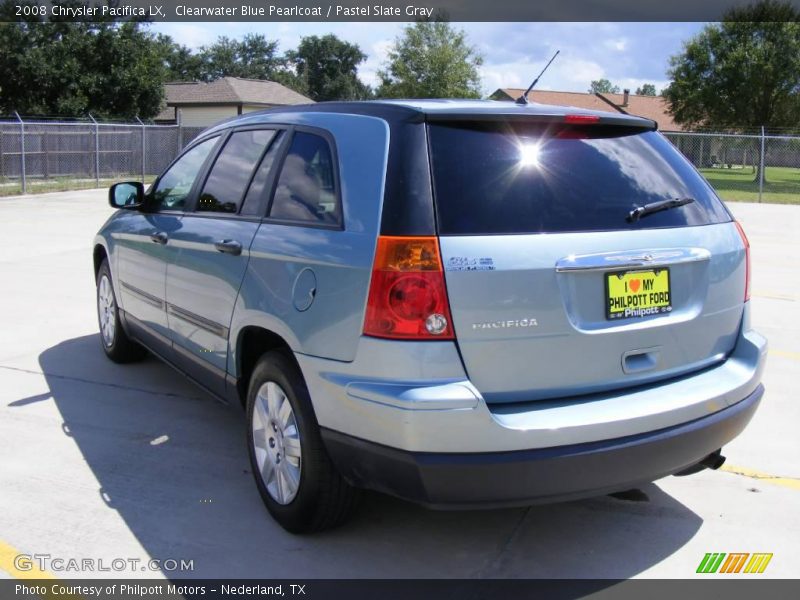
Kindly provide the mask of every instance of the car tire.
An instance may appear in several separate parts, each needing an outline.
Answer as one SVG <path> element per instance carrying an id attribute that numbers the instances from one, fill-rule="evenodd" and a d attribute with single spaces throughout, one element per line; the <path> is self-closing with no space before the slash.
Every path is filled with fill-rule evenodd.
<path id="1" fill-rule="evenodd" d="M 263 355 L 254 368 L 249 384 L 247 399 L 247 441 L 251 467 L 260 495 L 271 516 L 286 530 L 293 533 L 309 533 L 329 529 L 341 524 L 350 516 L 356 507 L 359 492 L 345 481 L 335 468 L 324 446 L 305 382 L 294 360 L 284 351 L 272 351 Z"/>
<path id="2" fill-rule="evenodd" d="M 101 344 L 106 355 L 113 361 L 117 363 L 128 363 L 140 360 L 146 356 L 146 351 L 143 347 L 132 340 L 123 329 L 119 315 L 119 310 L 114 291 L 112 278 L 107 259 L 103 261 L 97 273 L 96 285 L 97 283 L 96 297 L 98 320 L 100 331 Z"/>

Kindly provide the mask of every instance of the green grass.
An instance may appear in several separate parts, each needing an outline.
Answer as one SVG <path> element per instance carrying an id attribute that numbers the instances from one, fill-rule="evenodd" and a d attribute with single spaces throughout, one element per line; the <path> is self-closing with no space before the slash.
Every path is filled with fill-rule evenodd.
<path id="1" fill-rule="evenodd" d="M 722 199 L 728 201 L 758 202 L 759 184 L 752 166 L 738 169 L 706 168 L 700 170 Z M 762 202 L 785 204 L 800 204 L 800 169 L 796 169 L 784 167 L 766 167 L 765 179 L 763 189 Z"/>
<path id="2" fill-rule="evenodd" d="M 27 194 L 33 194 L 51 192 L 68 191 L 97 188 L 106 188 L 119 181 L 140 181 L 142 176 L 128 175 L 122 175 L 114 178 L 100 179 L 99 184 L 92 178 L 78 179 L 68 177 L 41 179 L 31 179 L 27 181 Z M 22 194 L 21 182 L 17 179 L 0 178 L 0 197 L 18 195 Z M 148 183 L 154 180 L 154 176 L 147 176 L 144 181 Z"/>

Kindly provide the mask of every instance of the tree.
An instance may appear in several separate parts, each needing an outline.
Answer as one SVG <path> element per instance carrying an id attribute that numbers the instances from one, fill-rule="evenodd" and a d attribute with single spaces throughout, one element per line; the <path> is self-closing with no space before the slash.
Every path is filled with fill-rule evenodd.
<path id="1" fill-rule="evenodd" d="M 268 39 L 260 34 L 247 34 L 241 40 L 220 36 L 213 44 L 201 47 L 196 54 L 184 46 L 175 43 L 167 36 L 160 36 L 164 63 L 168 71 L 168 79 L 172 81 L 213 81 L 226 76 L 276 81 L 303 93 L 303 83 L 290 68 L 290 62 L 287 56 L 279 54 L 277 41 Z"/>
<path id="2" fill-rule="evenodd" d="M 358 79 L 357 68 L 367 57 L 358 46 L 341 40 L 332 34 L 321 37 L 315 36 L 303 37 L 296 51 L 287 52 L 288 59 L 293 66 L 299 83 L 305 94 L 315 101 L 338 100 L 354 100 L 367 98 L 370 94 L 369 88 Z"/>
<path id="3" fill-rule="evenodd" d="M 478 68 L 482 63 L 482 57 L 468 42 L 464 31 L 456 29 L 446 22 L 423 21 L 406 26 L 388 53 L 388 60 L 378 74 L 380 85 L 377 91 L 378 97 L 437 98 L 478 98 L 481 94 Z"/>
<path id="4" fill-rule="evenodd" d="M 123 23 L 56 20 L 39 21 L 36 17 L 16 22 L 6 14 L 9 2 L 2 5 L 4 22 L 0 23 L 0 112 L 9 113 L 15 111 L 25 114 L 45 114 L 65 116 L 84 116 L 88 113 L 98 116 L 130 119 L 136 116 L 149 119 L 160 111 L 163 95 L 163 85 L 166 72 L 163 60 L 163 47 L 156 37 L 145 30 L 143 24 L 135 21 Z M 52 3 L 78 7 L 82 4 L 74 1 Z"/>
<path id="5" fill-rule="evenodd" d="M 621 88 L 611 83 L 608 79 L 602 78 L 600 79 L 591 81 L 589 90 L 588 91 L 593 94 L 600 93 L 619 93 Z"/>
<path id="6" fill-rule="evenodd" d="M 201 48 L 198 54 L 200 64 L 198 78 L 204 81 L 211 81 L 227 76 L 256 79 L 275 80 L 278 73 L 286 71 L 286 58 L 278 54 L 278 40 L 267 40 L 263 34 L 247 34 L 240 40 L 232 39 L 225 36 L 219 37 L 215 43 Z"/>
<path id="7" fill-rule="evenodd" d="M 750 6 L 729 10 L 722 22 L 708 25 L 697 35 L 684 44 L 683 52 L 671 58 L 668 74 L 672 81 L 663 93 L 677 122 L 685 125 L 724 129 L 738 129 L 761 126 L 778 127 L 796 127 L 800 116 L 800 15 L 790 4 L 766 0 Z"/>
<path id="8" fill-rule="evenodd" d="M 672 80 L 663 93 L 676 121 L 687 126 L 739 130 L 760 126 L 796 128 L 800 114 L 800 13 L 789 3 L 762 0 L 756 4 L 728 11 L 720 23 L 707 25 L 702 31 L 686 43 L 681 53 L 671 57 L 668 74 Z M 757 162 L 756 181 L 761 179 L 760 145 L 755 143 L 753 147 Z"/>
<path id="9" fill-rule="evenodd" d="M 655 85 L 648 83 L 644 83 L 641 87 L 637 88 L 635 93 L 638 95 L 651 96 L 657 96 Z"/>
<path id="10" fill-rule="evenodd" d="M 202 61 L 201 57 L 194 53 L 187 47 L 174 42 L 171 37 L 161 34 L 157 37 L 162 46 L 163 60 L 168 73 L 167 77 L 168 81 L 196 81 L 202 79 Z"/>

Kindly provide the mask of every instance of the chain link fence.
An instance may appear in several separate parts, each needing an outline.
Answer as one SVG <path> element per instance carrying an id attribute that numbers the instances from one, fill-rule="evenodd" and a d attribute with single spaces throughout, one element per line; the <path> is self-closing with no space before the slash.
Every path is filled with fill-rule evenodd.
<path id="1" fill-rule="evenodd" d="M 127 179 L 149 180 L 163 171 L 183 147 L 201 132 L 204 128 L 138 123 L 98 122 L 91 117 L 84 120 L 64 121 L 15 117 L 0 119 L 0 195 L 91 187 L 98 187 L 114 180 Z"/>
<path id="2" fill-rule="evenodd" d="M 70 121 L 26 118 L 15 115 L 9 118 L 0 118 L 0 195 L 99 186 L 121 179 L 139 179 L 146 181 L 161 173 L 182 149 L 201 132 L 204 128 L 138 123 L 99 122 L 91 118 Z M 759 133 L 665 132 L 665 136 L 699 169 L 724 200 L 800 203 L 800 136 L 766 134 L 763 129 Z"/>
<path id="3" fill-rule="evenodd" d="M 762 131 L 758 134 L 665 132 L 665 136 L 699 169 L 723 200 L 789 203 L 800 203 L 800 136 L 766 134 Z"/>

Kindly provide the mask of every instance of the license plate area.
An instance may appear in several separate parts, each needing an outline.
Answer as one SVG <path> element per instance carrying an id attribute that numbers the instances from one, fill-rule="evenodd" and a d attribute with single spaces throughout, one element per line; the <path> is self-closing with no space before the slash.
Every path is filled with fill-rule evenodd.
<path id="1" fill-rule="evenodd" d="M 606 273 L 605 277 L 606 307 L 606 316 L 607 320 L 634 319 L 672 312 L 669 268 L 664 267 L 655 269 L 621 271 Z"/>

